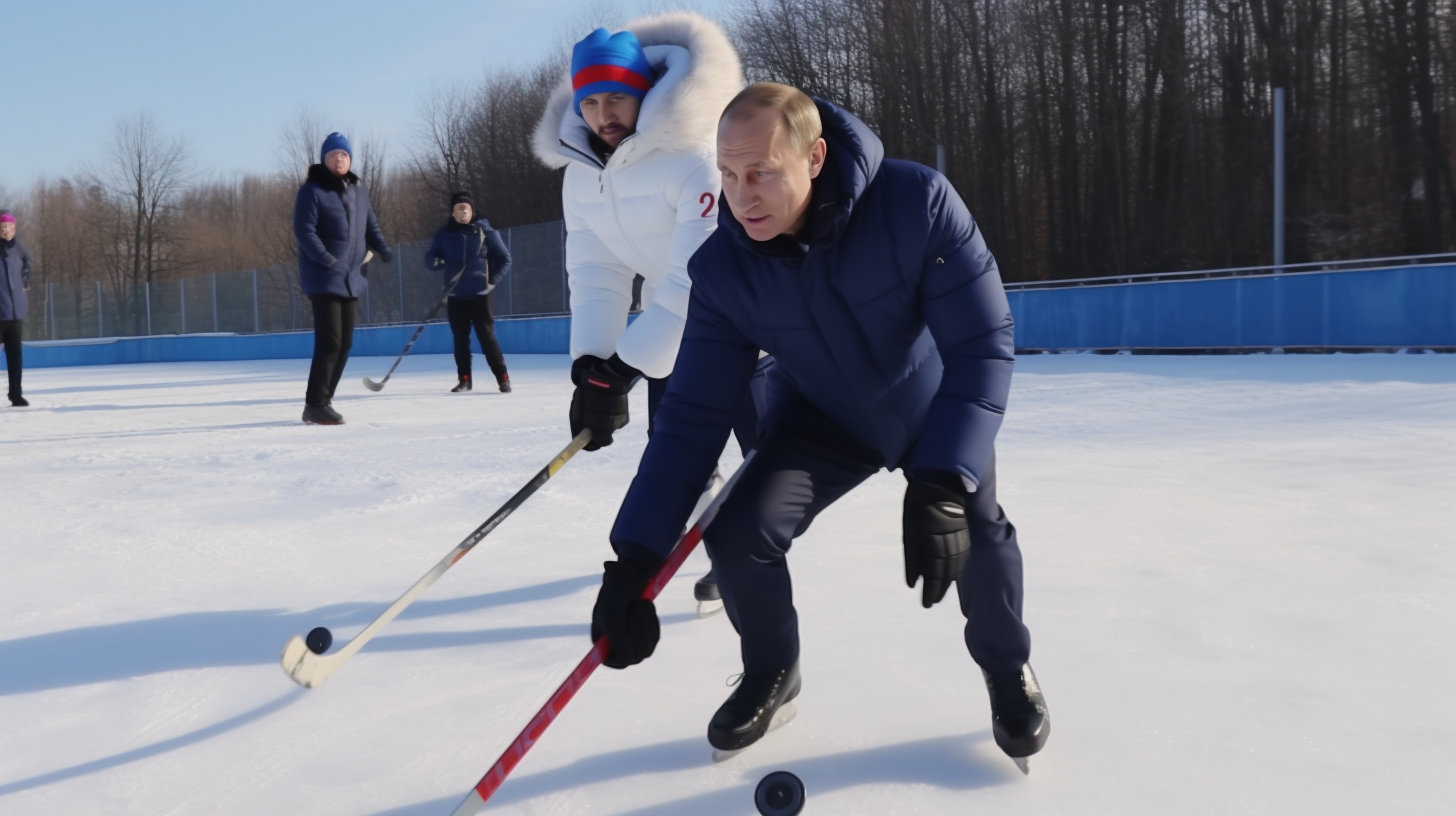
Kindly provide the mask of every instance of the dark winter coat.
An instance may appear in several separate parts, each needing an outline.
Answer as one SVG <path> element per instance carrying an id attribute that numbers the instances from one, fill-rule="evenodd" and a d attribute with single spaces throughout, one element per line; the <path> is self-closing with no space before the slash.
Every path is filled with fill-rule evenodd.
<path id="1" fill-rule="evenodd" d="M 372 250 L 381 260 L 390 261 L 390 250 L 381 232 L 364 186 L 352 171 L 341 178 L 320 163 L 309 168 L 307 180 L 297 194 L 294 213 L 294 228 L 299 250 L 300 283 L 305 295 L 332 295 L 351 298 L 361 297 L 367 285 L 363 264 L 367 250 Z"/>
<path id="2" fill-rule="evenodd" d="M 819 102 L 828 149 L 827 163 L 814 185 L 810 224 L 800 236 L 753 242 L 732 214 L 726 197 L 720 201 L 719 228 L 689 261 L 692 293 L 681 349 L 647 449 L 610 537 L 618 552 L 665 556 L 681 531 L 720 454 L 762 348 L 775 357 L 766 427 L 772 433 L 775 407 L 796 395 L 810 402 L 890 468 L 955 473 L 978 482 L 991 461 L 992 446 L 1006 406 L 1013 365 L 1013 322 L 998 268 L 967 208 L 943 175 L 915 163 L 884 159 L 882 141 L 859 120 L 829 103 Z"/>
<path id="3" fill-rule="evenodd" d="M 20 320 L 25 318 L 28 310 L 28 297 L 25 291 L 29 284 L 31 275 L 31 259 L 17 237 L 9 241 L 0 241 L 0 321 Z"/>
<path id="4" fill-rule="evenodd" d="M 461 277 L 450 292 L 450 297 L 461 299 L 483 296 L 509 273 L 511 266 L 510 253 L 498 231 L 493 230 L 486 219 L 480 219 L 471 224 L 461 224 L 452 218 L 435 232 L 433 239 L 424 257 L 426 268 L 439 270 L 443 274 L 442 286 L 448 286 L 458 273 Z"/>

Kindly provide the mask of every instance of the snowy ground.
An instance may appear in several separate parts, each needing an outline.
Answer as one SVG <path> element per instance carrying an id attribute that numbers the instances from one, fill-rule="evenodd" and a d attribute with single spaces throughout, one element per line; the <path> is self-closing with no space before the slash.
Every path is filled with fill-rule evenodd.
<path id="1" fill-rule="evenodd" d="M 805 687 L 797 721 L 737 760 L 713 765 L 703 732 L 737 667 L 735 638 L 725 618 L 694 619 L 690 581 L 707 567 L 699 553 L 659 603 L 665 636 L 655 658 L 627 672 L 599 671 L 486 809 L 504 814 L 752 814 L 751 789 L 768 770 L 791 769 L 808 784 L 808 814 L 1456 813 L 1456 788 L 1446 775 L 1456 757 L 1456 553 L 1456 356 L 1076 357 L 1022 359 L 999 451 L 1003 503 L 1022 534 L 1036 665 L 1054 716 L 1052 739 L 1026 779 L 993 746 L 981 678 L 962 648 L 952 603 L 925 612 L 900 577 L 898 475 L 881 475 L 821 518 L 791 556 L 803 626 Z M 0 814 L 268 814 L 446 816 L 588 646 L 586 629 L 610 524 L 643 445 L 642 404 L 619 445 L 577 459 L 350 664 L 317 690 L 296 689 L 276 664 L 284 641 L 321 623 L 349 638 L 565 445 L 566 359 L 513 357 L 515 394 L 452 395 L 448 357 L 412 357 L 379 396 L 364 391 L 358 377 L 381 375 L 389 360 L 351 360 L 337 404 L 350 423 L 338 429 L 299 425 L 306 361 L 67 368 L 26 372 L 32 410 L 0 412 Z"/>

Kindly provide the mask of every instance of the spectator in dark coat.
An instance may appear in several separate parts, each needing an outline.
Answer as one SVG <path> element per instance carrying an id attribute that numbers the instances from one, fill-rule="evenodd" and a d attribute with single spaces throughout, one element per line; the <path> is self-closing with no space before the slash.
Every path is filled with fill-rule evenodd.
<path id="1" fill-rule="evenodd" d="M 376 254 L 387 262 L 391 254 L 369 201 L 368 194 L 358 176 L 351 172 L 352 154 L 350 143 L 342 134 L 335 132 L 326 137 L 321 150 L 322 163 L 309 167 L 307 180 L 297 194 L 294 213 L 294 229 L 299 250 L 300 286 L 312 303 L 315 325 L 315 344 L 302 421 L 311 424 L 338 425 L 345 420 L 330 404 L 347 362 L 357 317 L 357 303 L 367 287 L 366 264 Z"/>
<path id="2" fill-rule="evenodd" d="M 4 348 L 8 377 L 8 397 L 13 407 L 25 407 L 29 404 L 22 394 L 23 321 L 28 311 L 28 291 L 32 270 L 31 258 L 16 236 L 17 220 L 9 211 L 0 211 L 0 344 Z"/>
<path id="3" fill-rule="evenodd" d="M 472 391 L 472 359 L 469 334 L 473 325 L 481 348 L 502 393 L 512 390 L 504 358 L 494 333 L 492 291 L 510 271 L 511 257 L 503 240 L 484 218 L 476 219 L 473 202 L 468 192 L 457 192 L 450 198 L 451 216 L 436 232 L 424 258 L 427 269 L 439 270 L 443 276 L 443 285 L 448 288 L 447 314 L 453 337 L 458 382 L 451 392 Z"/>
<path id="4" fill-rule="evenodd" d="M 965 205 L 944 177 L 925 166 L 885 158 L 879 138 L 851 114 L 785 86 L 765 83 L 748 87 L 728 106 L 718 128 L 717 161 L 724 178 L 718 229 L 688 262 L 693 288 L 680 352 L 649 443 L 610 536 L 619 560 L 607 563 L 592 626 L 613 644 L 606 663 L 619 668 L 650 656 L 658 637 L 655 609 L 640 594 L 671 549 L 718 458 L 761 348 L 774 356 L 763 437 L 705 537 L 729 616 L 740 636 L 743 682 L 709 722 L 709 741 L 722 751 L 742 748 L 764 735 L 782 705 L 799 693 L 799 640 L 786 554 L 822 510 L 881 469 L 901 469 L 909 482 L 902 517 L 906 584 L 923 579 L 922 604 L 931 607 L 956 582 L 969 652 L 985 673 L 997 745 L 1019 761 L 1041 749 L 1050 727 L 1045 704 L 1029 665 L 1030 637 L 1022 618 L 1022 568 L 1015 530 L 997 503 L 993 443 L 1007 404 L 1013 361 L 1013 321 L 995 262 Z"/>

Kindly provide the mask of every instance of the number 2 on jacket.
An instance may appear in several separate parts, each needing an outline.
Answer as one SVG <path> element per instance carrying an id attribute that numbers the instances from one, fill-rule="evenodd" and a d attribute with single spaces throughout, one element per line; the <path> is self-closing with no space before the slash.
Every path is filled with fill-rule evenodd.
<path id="1" fill-rule="evenodd" d="M 710 216 L 716 204 L 716 196 L 710 192 L 705 192 L 699 197 L 699 202 L 706 205 L 700 217 L 706 218 Z"/>

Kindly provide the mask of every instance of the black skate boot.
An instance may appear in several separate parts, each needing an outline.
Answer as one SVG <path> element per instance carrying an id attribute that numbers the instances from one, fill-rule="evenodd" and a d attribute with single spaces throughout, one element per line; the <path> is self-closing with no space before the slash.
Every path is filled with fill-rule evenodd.
<path id="1" fill-rule="evenodd" d="M 451 389 L 452 393 L 468 392 L 472 390 L 471 374 L 461 374 L 457 386 Z"/>
<path id="2" fill-rule="evenodd" d="M 512 392 L 512 387 L 508 373 L 503 373 L 496 377 L 500 393 L 508 393 Z"/>
<path id="3" fill-rule="evenodd" d="M 694 589 L 695 599 L 701 603 L 711 601 L 721 601 L 721 595 L 718 589 L 716 578 L 711 570 L 696 582 Z"/>
<path id="4" fill-rule="evenodd" d="M 27 407 L 31 404 L 22 396 L 17 394 L 18 395 L 10 395 L 9 397 L 12 407 Z"/>
<path id="5" fill-rule="evenodd" d="M 785 724 L 792 719 L 797 710 L 790 704 L 798 695 L 801 688 L 801 678 L 797 662 L 789 668 L 769 674 L 743 675 L 737 688 L 713 716 L 708 727 L 708 740 L 716 750 L 714 760 L 721 761 L 750 746 L 771 730 Z"/>
<path id="6" fill-rule="evenodd" d="M 330 406 L 318 406 L 306 405 L 302 417 L 303 423 L 314 425 L 340 425 L 345 424 L 344 418 Z"/>
<path id="7" fill-rule="evenodd" d="M 1050 733 L 1050 719 L 1046 704 L 1029 662 L 1013 673 L 993 675 L 983 670 L 992 708 L 994 737 L 997 744 L 1025 773 L 1029 773 L 1027 758 L 1041 750 Z"/>

